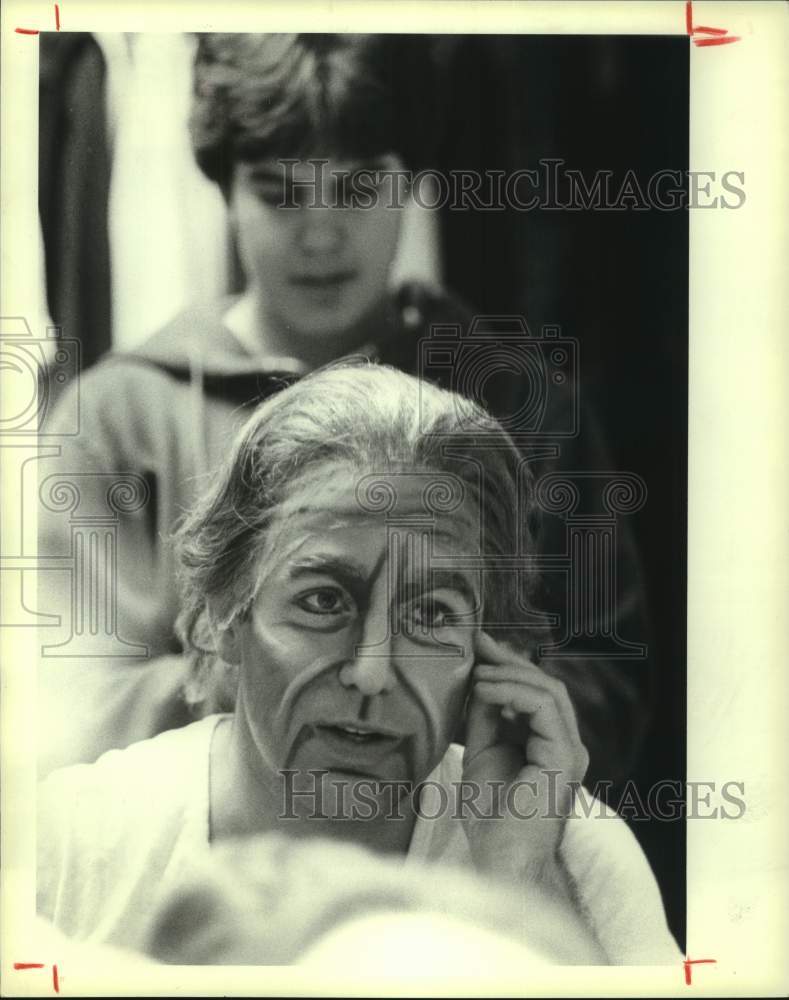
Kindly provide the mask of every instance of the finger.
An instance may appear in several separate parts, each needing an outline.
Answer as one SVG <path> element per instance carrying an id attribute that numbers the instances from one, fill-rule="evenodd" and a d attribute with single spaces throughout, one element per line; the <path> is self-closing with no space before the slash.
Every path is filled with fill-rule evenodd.
<path id="1" fill-rule="evenodd" d="M 569 731 L 554 699 L 543 689 L 524 682 L 517 683 L 478 681 L 474 688 L 475 695 L 483 702 L 513 709 L 518 713 L 528 715 L 532 732 L 554 742 L 559 746 L 575 746 L 576 742 Z"/>
<path id="2" fill-rule="evenodd" d="M 518 661 L 521 657 L 513 649 L 501 642 L 496 641 L 487 633 L 480 629 L 475 638 L 475 652 L 478 660 L 504 664 Z"/>
<path id="3" fill-rule="evenodd" d="M 466 731 L 466 743 L 463 755 L 463 770 L 466 777 L 474 777 L 481 767 L 488 777 L 511 776 L 517 773 L 523 765 L 524 750 L 522 741 L 518 742 L 513 733 L 511 739 L 502 738 L 502 730 L 513 723 L 502 725 L 500 706 L 486 703 L 478 698 L 472 698 L 469 708 Z"/>
<path id="4" fill-rule="evenodd" d="M 478 682 L 475 686 L 475 692 L 481 701 L 502 706 L 501 712 L 507 711 L 506 719 L 515 711 L 529 716 L 529 736 L 519 744 L 523 747 L 527 763 L 543 767 L 554 766 L 577 773 L 579 780 L 583 779 L 589 764 L 588 753 L 580 738 L 567 729 L 564 719 L 557 706 L 543 690 L 530 687 L 522 682 L 517 684 Z"/>
<path id="5" fill-rule="evenodd" d="M 507 669 L 507 667 L 490 664 L 481 664 L 474 670 L 474 680 L 496 683 L 529 684 L 545 692 L 546 697 L 553 699 L 572 738 L 580 741 L 581 737 L 574 705 L 563 683 L 547 676 L 538 668 L 524 670 L 524 665 L 520 664 L 514 668 Z"/>
<path id="6" fill-rule="evenodd" d="M 490 746 L 495 745 L 498 739 L 499 727 L 500 707 L 477 697 L 472 693 L 467 710 L 465 745 L 469 759 L 473 759 L 480 751 Z"/>
<path id="7" fill-rule="evenodd" d="M 501 642 L 497 642 L 488 634 L 480 629 L 475 638 L 475 654 L 478 667 L 486 665 L 492 670 L 498 665 L 515 669 L 526 669 L 535 678 L 542 678 L 556 693 L 557 697 L 563 699 L 565 708 L 572 708 L 572 703 L 566 693 L 566 688 L 560 680 L 549 674 L 533 662 L 526 651 L 515 649 Z"/>
<path id="8" fill-rule="evenodd" d="M 563 762 L 565 768 L 575 768 L 577 755 L 568 748 L 564 751 L 564 755 L 560 761 L 555 741 L 547 739 L 539 735 L 533 734 L 528 737 L 526 748 L 526 756 L 528 764 L 544 770 L 554 767 Z"/>
<path id="9" fill-rule="evenodd" d="M 565 722 L 568 732 L 574 741 L 581 741 L 576 714 L 572 702 L 565 686 L 561 681 L 546 674 L 538 667 L 526 659 L 514 664 L 502 665 L 479 663 L 474 668 L 474 680 L 495 682 L 530 683 L 544 690 L 555 700 Z"/>

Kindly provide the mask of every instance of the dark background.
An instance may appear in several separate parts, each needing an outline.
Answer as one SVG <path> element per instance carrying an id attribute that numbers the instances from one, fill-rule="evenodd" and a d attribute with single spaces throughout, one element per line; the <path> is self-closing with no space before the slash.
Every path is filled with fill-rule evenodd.
<path id="1" fill-rule="evenodd" d="M 538 209 L 525 212 L 443 212 L 442 233 L 446 283 L 483 313 L 522 313 L 535 334 L 543 324 L 559 324 L 564 335 L 580 340 L 581 392 L 602 421 L 615 468 L 641 474 L 649 489 L 648 503 L 629 519 L 642 555 L 652 629 L 650 656 L 658 671 L 653 719 L 642 758 L 633 777 L 642 793 L 658 780 L 686 780 L 686 661 L 688 220 L 687 211 L 557 211 Z M 689 125 L 689 46 L 686 38 L 665 36 L 464 37 L 453 56 L 454 112 L 443 157 L 445 167 L 477 170 L 537 168 L 540 158 L 560 158 L 591 182 L 595 169 L 610 169 L 619 180 L 632 168 L 645 189 L 649 176 L 661 169 L 687 170 Z M 684 948 L 686 855 L 684 820 L 631 822 L 661 885 L 671 929 Z"/>

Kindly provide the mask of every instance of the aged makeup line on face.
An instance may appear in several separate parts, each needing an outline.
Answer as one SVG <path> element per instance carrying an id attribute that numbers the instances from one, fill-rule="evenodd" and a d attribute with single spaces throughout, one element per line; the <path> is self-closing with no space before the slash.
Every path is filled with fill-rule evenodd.
<path id="1" fill-rule="evenodd" d="M 294 770 L 306 780 L 312 770 L 328 771 L 327 782 L 356 777 L 385 782 L 416 782 L 426 777 L 441 759 L 456 732 L 468 694 L 474 659 L 474 639 L 482 614 L 479 572 L 463 569 L 431 568 L 430 556 L 471 555 L 479 550 L 479 511 L 470 500 L 460 511 L 437 517 L 429 533 L 390 531 L 384 514 L 360 510 L 355 494 L 360 472 L 348 466 L 323 465 L 307 474 L 275 513 L 259 561 L 259 573 L 251 605 L 228 626 L 222 650 L 239 665 L 239 688 L 231 741 L 233 752 L 261 782 L 273 787 L 281 782 L 281 771 Z M 398 476 L 398 510 L 404 519 L 424 517 L 423 496 L 425 476 Z"/>

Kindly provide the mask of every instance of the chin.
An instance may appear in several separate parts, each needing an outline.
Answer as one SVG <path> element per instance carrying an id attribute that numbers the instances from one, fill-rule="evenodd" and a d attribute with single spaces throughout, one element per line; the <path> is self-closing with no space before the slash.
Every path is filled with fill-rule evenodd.
<path id="1" fill-rule="evenodd" d="M 375 298 L 369 301 L 354 300 L 305 310 L 302 303 L 300 308 L 292 312 L 286 325 L 292 329 L 302 338 L 325 341 L 335 339 L 342 341 L 349 331 L 363 323 L 373 312 L 381 299 Z"/>
<path id="2" fill-rule="evenodd" d="M 332 339 L 342 340 L 343 336 L 360 322 L 366 314 L 366 310 L 354 307 L 321 310 L 303 319 L 301 325 L 297 322 L 293 324 L 295 329 L 301 330 L 303 337 L 326 341 Z"/>

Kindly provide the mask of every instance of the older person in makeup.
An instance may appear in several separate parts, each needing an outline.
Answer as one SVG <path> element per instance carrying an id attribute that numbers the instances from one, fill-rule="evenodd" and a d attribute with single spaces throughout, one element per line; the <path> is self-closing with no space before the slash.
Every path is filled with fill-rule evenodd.
<path id="1" fill-rule="evenodd" d="M 565 689 L 531 663 L 523 645 L 495 641 L 484 626 L 518 622 L 517 594 L 500 573 L 483 571 L 486 556 L 504 555 L 512 548 L 530 499 L 522 461 L 497 424 L 471 404 L 392 371 L 372 367 L 326 372 L 301 391 L 292 388 L 250 424 L 231 462 L 235 471 L 199 504 L 180 534 L 189 599 L 182 623 L 187 648 L 201 628 L 223 662 L 239 669 L 236 711 L 217 727 L 212 755 L 212 835 L 251 834 L 278 826 L 288 777 L 299 792 L 291 805 L 313 819 L 301 828 L 405 854 L 416 822 L 415 802 L 396 823 L 384 803 L 393 782 L 408 789 L 427 779 L 445 755 L 469 702 L 466 772 L 482 786 L 497 780 L 506 788 L 527 776 L 548 787 L 539 769 L 558 769 L 565 782 L 582 780 L 588 761 Z M 333 788 L 349 789 L 338 777 L 366 779 L 372 795 L 382 786 L 373 815 L 334 821 L 326 802 Z M 507 856 L 481 850 L 487 861 L 509 875 L 525 863 L 552 866 L 560 828 L 554 823 L 552 840 Z M 320 810 L 304 791 L 323 769 Z M 492 824 L 476 824 L 476 835 L 483 843 Z M 529 737 L 515 725 L 516 717 L 529 720 Z"/>
<path id="2" fill-rule="evenodd" d="M 594 802 L 580 787 L 589 760 L 562 682 L 546 676 L 529 653 L 528 599 L 534 582 L 526 561 L 513 573 L 513 552 L 530 551 L 531 487 L 528 468 L 501 427 L 475 404 L 381 365 L 342 364 L 309 376 L 266 401 L 248 421 L 216 482 L 187 518 L 178 537 L 185 603 L 178 627 L 194 664 L 192 698 L 217 670 L 229 673 L 237 686 L 236 708 L 51 776 L 44 785 L 39 909 L 69 933 L 135 946 L 163 892 L 172 891 L 202 851 L 216 843 L 265 833 L 344 840 L 395 857 L 460 865 L 513 886 L 532 886 L 563 909 L 568 930 L 587 941 L 603 962 L 676 960 L 656 883 L 636 842 L 620 819 L 570 821 L 575 796 Z M 465 748 L 452 742 L 464 726 Z"/>

